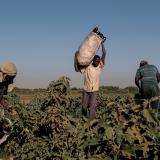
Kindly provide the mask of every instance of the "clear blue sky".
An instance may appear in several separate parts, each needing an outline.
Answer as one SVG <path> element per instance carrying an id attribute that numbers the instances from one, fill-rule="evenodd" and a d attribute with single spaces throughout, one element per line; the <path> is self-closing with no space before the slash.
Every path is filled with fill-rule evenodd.
<path id="1" fill-rule="evenodd" d="M 108 37 L 105 45 L 108 51 L 106 59 L 106 64 L 101 76 L 101 85 L 111 85 L 123 87 L 134 85 L 134 78 L 139 62 L 143 59 L 148 60 L 149 63 L 154 64 L 160 69 L 160 0 L 80 0 L 31 0 L 0 0 L 0 63 L 7 61 L 12 61 L 18 66 L 18 74 L 15 80 L 16 87 L 31 88 L 36 88 L 47 87 L 49 81 L 58 79 L 60 76 L 64 75 L 70 77 L 72 86 L 81 87 L 83 86 L 83 75 L 74 71 L 73 63 L 74 53 L 87 35 L 95 26 L 99 26 L 99 30 Z M 101 47 L 98 53 L 101 54 Z"/>

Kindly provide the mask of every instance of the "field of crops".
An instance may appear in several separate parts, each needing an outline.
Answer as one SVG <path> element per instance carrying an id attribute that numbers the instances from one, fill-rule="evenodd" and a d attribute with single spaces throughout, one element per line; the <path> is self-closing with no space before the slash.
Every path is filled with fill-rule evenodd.
<path id="1" fill-rule="evenodd" d="M 5 114 L 13 121 L 13 131 L 8 141 L 1 146 L 1 152 L 5 152 L 5 156 L 10 156 L 17 160 L 82 160 L 86 159 L 95 160 L 141 160 L 149 159 L 156 160 L 160 159 L 160 122 L 159 124 L 160 115 L 158 111 L 154 109 L 151 109 L 150 102 L 146 101 L 137 102 L 131 95 L 116 95 L 108 96 L 101 91 L 98 98 L 97 117 L 97 121 L 89 122 L 81 114 L 81 96 L 75 97 L 70 95 L 70 81 L 68 77 L 62 77 L 56 81 L 52 81 L 49 85 L 46 92 L 33 97 L 31 101 L 25 105 L 20 102 L 20 97 L 15 94 L 10 95 L 7 97 L 12 109 Z"/>

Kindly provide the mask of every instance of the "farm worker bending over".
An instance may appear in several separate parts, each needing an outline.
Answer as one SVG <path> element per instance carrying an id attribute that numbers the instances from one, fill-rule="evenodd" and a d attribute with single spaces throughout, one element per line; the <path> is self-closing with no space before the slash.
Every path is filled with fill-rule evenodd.
<path id="1" fill-rule="evenodd" d="M 75 54 L 74 63 L 75 71 L 78 72 L 82 72 L 80 73 L 84 74 L 84 89 L 82 101 L 82 114 L 85 116 L 87 116 L 87 110 L 89 107 L 89 120 L 93 120 L 95 118 L 96 114 L 97 98 L 99 90 L 99 83 L 100 75 L 105 63 L 106 51 L 105 47 L 104 47 L 103 43 L 101 43 L 102 49 L 102 55 L 101 59 L 99 55 L 95 55 L 92 62 L 89 65 L 85 67 L 78 64 L 77 60 L 78 50 Z"/>
<path id="2" fill-rule="evenodd" d="M 14 87 L 13 81 L 15 77 L 17 74 L 17 69 L 15 65 L 16 64 L 10 63 L 4 63 L 0 68 L 0 145 L 6 140 L 10 133 L 11 129 L 11 125 L 12 125 L 11 121 L 7 118 L 5 116 L 5 110 L 9 109 L 8 105 L 4 98 L 4 95 L 7 95 L 7 93 L 12 91 Z"/>
<path id="3" fill-rule="evenodd" d="M 142 98 L 147 99 L 151 99 L 153 97 L 158 96 L 160 95 L 160 91 L 158 85 L 158 84 L 160 81 L 160 74 L 156 66 L 148 64 L 148 62 L 144 60 L 143 59 L 140 63 L 140 65 L 136 73 L 135 79 L 135 83 L 139 89 L 140 94 Z M 157 106 L 153 106 L 154 108 L 157 107 L 156 108 L 159 106 L 155 105 Z"/>

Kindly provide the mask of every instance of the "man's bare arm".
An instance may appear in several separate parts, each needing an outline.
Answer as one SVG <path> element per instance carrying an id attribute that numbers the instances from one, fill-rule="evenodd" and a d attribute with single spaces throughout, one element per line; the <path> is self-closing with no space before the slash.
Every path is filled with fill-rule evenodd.
<path id="1" fill-rule="evenodd" d="M 77 59 L 78 51 L 76 51 L 74 59 L 74 67 L 76 72 L 80 72 L 80 68 L 78 64 Z"/>
<path id="2" fill-rule="evenodd" d="M 103 43 L 101 44 L 102 48 L 102 55 L 101 60 L 103 64 L 105 64 L 106 52 L 106 50 Z"/>

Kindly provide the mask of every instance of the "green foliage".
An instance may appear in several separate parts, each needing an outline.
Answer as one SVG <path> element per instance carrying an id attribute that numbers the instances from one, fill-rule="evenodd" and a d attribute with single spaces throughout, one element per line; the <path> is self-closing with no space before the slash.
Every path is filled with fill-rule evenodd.
<path id="1" fill-rule="evenodd" d="M 76 97 L 70 96 L 70 86 L 68 77 L 61 77 L 59 80 L 50 82 L 46 92 L 35 96 L 31 102 L 25 106 L 19 102 L 19 98 L 15 95 L 8 97 L 11 105 L 12 105 L 12 111 L 7 113 L 13 123 L 13 132 L 8 141 L 2 146 L 5 152 L 12 155 L 15 160 L 19 159 L 24 160 L 36 159 L 37 160 L 85 160 L 83 159 L 98 160 L 104 159 L 109 160 L 114 159 L 120 160 L 155 159 L 159 159 L 160 151 L 160 136 L 159 132 L 160 128 L 159 122 L 160 116 L 158 111 L 151 109 L 148 100 L 140 104 L 136 104 L 134 98 L 128 95 L 112 96 L 107 96 L 104 94 L 104 90 L 101 90 L 98 98 L 97 117 L 97 121 L 93 124 L 81 116 L 81 97 Z"/>

